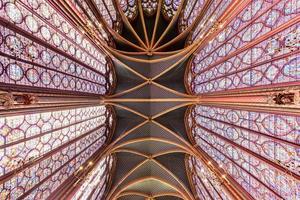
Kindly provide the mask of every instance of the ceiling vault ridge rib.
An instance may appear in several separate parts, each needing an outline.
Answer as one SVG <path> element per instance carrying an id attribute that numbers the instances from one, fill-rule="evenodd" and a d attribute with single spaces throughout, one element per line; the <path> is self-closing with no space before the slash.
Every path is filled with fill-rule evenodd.
<path id="1" fill-rule="evenodd" d="M 169 31 L 170 29 L 176 22 L 180 14 L 183 7 L 183 5 L 186 0 L 182 0 L 179 6 L 178 10 L 175 15 L 172 19 L 170 23 L 169 23 L 167 27 L 156 42 L 156 44 L 155 42 L 152 48 L 155 49 L 160 42 L 165 36 Z"/>
<path id="2" fill-rule="evenodd" d="M 156 12 L 155 22 L 153 30 L 153 32 L 150 43 L 149 49 L 151 52 L 149 53 L 154 53 L 152 52 L 153 46 L 153 45 L 155 38 L 157 29 L 160 16 L 161 7 L 162 3 L 163 0 L 159 0 L 157 14 Z"/>
<path id="3" fill-rule="evenodd" d="M 148 37 L 147 30 L 144 17 L 144 13 L 142 8 L 142 4 L 141 1 L 138 1 L 138 8 L 140 15 L 139 15 L 141 19 L 143 31 L 144 36 L 146 44 L 147 49 L 146 50 L 148 53 L 149 49 L 149 41 Z"/>
<path id="4" fill-rule="evenodd" d="M 181 149 L 185 150 L 185 152 L 189 152 L 188 151 L 187 147 L 181 146 L 183 145 L 177 144 L 177 143 L 162 139 L 158 138 L 151 137 L 147 137 L 145 138 L 141 138 L 133 140 L 125 141 L 118 145 L 115 145 L 111 150 L 111 152 L 113 152 L 120 148 L 120 147 L 127 146 L 131 144 L 139 143 L 143 143 L 151 141 L 159 142 L 172 145 L 177 147 Z"/>
<path id="5" fill-rule="evenodd" d="M 145 120 L 147 116 L 147 120 L 138 125 L 139 128 L 145 126 L 147 123 L 154 124 L 154 119 L 163 115 L 167 113 L 188 105 L 191 105 L 198 101 L 198 97 L 193 97 L 189 95 L 178 92 L 166 86 L 164 86 L 156 82 L 149 78 L 148 80 L 141 83 L 129 89 L 116 94 L 102 100 L 103 102 L 108 104 L 117 106 L 127 110 L 145 118 Z M 170 141 L 153 137 L 146 137 L 133 140 L 126 140 L 126 136 L 134 134 L 134 130 L 138 130 L 135 126 L 133 131 L 131 128 L 127 133 L 120 135 L 122 136 L 114 141 L 123 141 L 117 145 L 117 142 L 111 146 L 109 152 L 113 153 L 117 153 L 124 152 L 131 153 L 143 156 L 149 160 L 162 155 L 176 153 L 191 153 L 190 147 L 187 141 L 181 144 L 185 145 L 183 146 L 179 145 L 178 142 L 174 143 Z M 159 111 L 156 115 L 152 116 L 145 115 L 135 111 L 134 106 L 129 106 L 129 107 L 121 105 L 123 102 L 134 103 L 134 102 L 139 103 L 164 102 L 184 102 L 179 105 L 173 106 L 168 109 Z M 130 99 L 122 97 L 124 95 L 128 93 L 132 93 L 138 90 L 142 87 L 147 85 L 151 86 L 151 85 L 155 86 L 159 88 L 163 91 L 167 91 L 176 96 L 179 96 L 179 98 L 168 98 L 164 99 L 160 98 L 151 98 L 151 92 L 150 90 L 150 98 L 138 99 L 140 98 L 134 98 Z M 180 148 L 178 149 L 170 149 L 158 152 L 151 154 L 139 153 L 144 151 L 138 150 L 134 150 L 130 149 L 128 145 L 137 143 L 142 142 L 146 142 L 149 141 L 153 141 L 162 142 L 174 145 Z M 113 198 L 112 193 L 115 193 L 116 188 L 110 191 L 108 198 Z M 182 142 L 182 138 L 178 136 L 180 134 L 175 134 L 177 139 Z M 137 164 L 137 168 L 143 164 L 141 163 Z M 115 183 L 114 186 L 120 185 L 120 183 Z M 193 199 L 188 191 L 189 198 Z M 166 132 L 173 135 L 174 133 Z M 131 172 L 134 173 L 135 169 Z M 179 184 L 182 185 L 182 183 Z"/>
<path id="6" fill-rule="evenodd" d="M 126 68 L 126 70 L 130 71 L 132 73 L 136 76 L 146 81 L 148 80 L 148 78 L 144 76 L 135 70 L 133 69 L 129 66 L 123 62 L 122 62 L 118 60 L 115 62 L 119 63 L 122 67 Z"/>
<path id="7" fill-rule="evenodd" d="M 152 159 L 154 160 L 152 161 L 156 163 L 162 168 L 173 177 L 174 177 L 174 178 L 183 188 L 187 193 L 191 200 L 192 198 L 193 200 L 193 196 L 185 184 L 171 171 L 158 161 L 156 159 Z"/>
<path id="8" fill-rule="evenodd" d="M 132 191 L 125 191 L 127 192 L 122 192 L 117 198 L 125 196 L 135 195 L 144 197 L 149 198 L 151 199 L 148 200 L 152 200 L 151 198 L 166 197 L 164 196 L 180 197 L 178 198 L 182 199 L 182 196 L 180 194 L 172 192 L 158 193 L 160 194 L 151 195 L 143 193 Z"/>
<path id="9" fill-rule="evenodd" d="M 124 176 L 119 182 L 114 185 L 118 186 L 122 184 L 121 183 L 127 179 L 130 175 L 134 174 L 134 171 L 138 170 L 140 168 L 144 165 L 148 163 L 150 161 L 154 162 L 156 164 L 171 176 L 179 183 L 183 190 L 185 190 L 190 198 L 192 198 L 192 196 L 189 191 L 186 187 L 180 180 L 177 176 L 164 166 L 158 161 L 154 159 L 150 158 L 148 158 L 148 159 L 138 164 L 137 165 L 136 167 L 131 170 L 126 174 Z M 109 195 L 111 196 L 114 194 L 112 193 Z M 148 179 L 148 177 L 147 177 L 143 179 Z M 116 189 L 112 190 L 115 191 L 115 190 Z M 116 186 L 115 188 L 117 189 Z"/>
<path id="10" fill-rule="evenodd" d="M 122 91 L 118 93 L 113 94 L 108 97 L 107 96 L 107 100 L 109 97 L 109 99 L 113 99 L 115 98 L 123 95 L 134 91 L 137 90 L 146 85 L 149 84 L 149 80 L 145 81 L 133 87 L 126 90 Z"/>
<path id="11" fill-rule="evenodd" d="M 123 187 L 125 188 L 120 188 L 120 191 L 116 191 L 118 192 L 115 194 L 113 194 L 109 197 L 113 199 L 124 191 L 128 190 L 126 189 L 134 185 L 136 185 L 140 183 L 142 183 L 146 181 L 156 181 L 156 184 L 160 184 L 168 186 L 168 187 L 173 189 L 179 193 L 182 198 L 187 200 L 191 200 L 194 198 L 189 197 L 187 193 L 186 195 L 184 190 L 173 185 L 169 183 L 168 182 L 168 181 L 157 176 L 147 176 L 142 178 L 136 179 L 128 183 L 129 184 Z"/>
<path id="12" fill-rule="evenodd" d="M 93 13 L 97 13 L 98 14 L 97 17 L 99 21 L 102 21 L 100 22 L 104 24 L 104 25 L 109 31 L 112 35 L 114 37 L 116 37 L 116 39 L 126 43 L 131 46 L 140 50 L 144 50 L 144 49 L 135 44 L 133 44 L 133 43 L 129 41 L 118 33 L 113 29 L 110 27 L 108 25 L 105 20 L 102 19 L 101 14 L 99 14 L 100 12 L 96 5 L 95 6 L 95 1 L 93 0 L 87 0 L 88 5 L 94 10 L 96 11 Z M 117 6 L 114 1 L 113 0 L 113 4 Z M 105 6 L 107 9 L 106 3 Z"/>

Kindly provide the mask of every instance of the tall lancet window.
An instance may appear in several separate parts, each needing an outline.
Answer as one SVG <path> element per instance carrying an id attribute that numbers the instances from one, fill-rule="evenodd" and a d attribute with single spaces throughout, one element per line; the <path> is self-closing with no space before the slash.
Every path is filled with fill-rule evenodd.
<path id="1" fill-rule="evenodd" d="M 206 2 L 205 0 L 186 0 L 183 8 L 179 17 L 178 28 L 179 26 L 179 31 L 182 32 L 187 29 L 194 23 L 196 19 L 202 11 L 203 8 Z"/>
<path id="2" fill-rule="evenodd" d="M 227 90 L 249 89 L 249 88 L 266 86 L 277 87 L 295 84 L 300 80 L 299 71 L 299 56 L 300 34 L 299 23 L 296 17 L 299 13 L 299 5 L 294 1 L 289 0 L 277 2 L 276 4 L 271 1 L 260 1 L 250 1 L 248 5 L 236 17 L 221 28 L 219 33 L 212 39 L 204 44 L 205 46 L 197 51 L 190 61 L 189 65 L 186 72 L 186 85 L 189 93 L 198 95 L 200 94 L 221 92 Z"/>
<path id="3" fill-rule="evenodd" d="M 85 180 L 78 191 L 75 194 L 72 198 L 72 200 L 77 200 L 86 199 L 93 200 L 98 199 L 102 199 L 105 193 L 108 188 L 111 177 L 111 173 L 113 168 L 115 164 L 115 157 L 110 155 L 101 160 L 93 170 L 87 175 Z"/>
<path id="4" fill-rule="evenodd" d="M 199 199 L 211 199 L 215 200 L 220 199 L 227 200 L 231 199 L 229 195 L 226 193 L 222 187 L 223 182 L 222 177 L 219 177 L 207 167 L 203 163 L 202 161 L 193 156 L 187 156 L 186 159 L 186 165 L 188 173 L 188 177 L 192 188 Z"/>
<path id="5" fill-rule="evenodd" d="M 136 17 L 138 14 L 138 9 L 137 0 L 118 0 L 120 6 L 122 10 L 126 16 L 130 21 L 133 21 Z"/>
<path id="6" fill-rule="evenodd" d="M 176 13 L 177 12 L 179 7 L 182 3 L 182 1 L 180 0 L 163 0 L 162 10 L 163 16 L 164 16 L 166 20 L 170 21 Z"/>
<path id="7" fill-rule="evenodd" d="M 37 90 L 41 89 L 57 93 L 65 92 L 71 94 L 89 94 L 106 95 L 111 94 L 114 88 L 116 80 L 111 59 L 97 46 L 77 27 L 70 23 L 48 3 L 45 1 L 12 1 L 2 0 L 0 19 L 0 83 L 6 84 L 8 88 L 13 85 L 22 88 L 30 88 L 30 90 Z"/>
<path id="8" fill-rule="evenodd" d="M 8 199 L 15 199 L 19 198 L 30 199 L 45 199 L 59 186 L 86 162 L 88 162 L 90 158 L 94 153 L 99 151 L 107 142 L 111 136 L 114 128 L 115 118 L 112 108 L 108 106 L 94 106 L 90 107 L 86 107 L 34 113 L 30 114 L 2 117 L 0 120 L 1 135 L 0 146 L 1 150 L 0 167 L 0 179 L 5 181 L 0 185 L 0 193 Z"/>
<path id="9" fill-rule="evenodd" d="M 121 19 L 117 6 L 116 1 L 106 0 L 93 0 L 93 3 L 96 5 L 97 11 L 102 17 L 111 29 L 115 30 L 116 32 L 120 33 L 122 29 L 122 24 Z M 84 2 L 83 0 L 82 2 Z"/>
<path id="10" fill-rule="evenodd" d="M 292 115 L 275 114 L 270 112 L 257 112 L 249 110 L 235 109 L 231 109 L 215 106 L 208 106 L 196 105 L 189 108 L 186 114 L 186 124 L 192 143 L 196 144 L 200 151 L 204 152 L 215 162 L 224 169 L 227 175 L 231 177 L 255 199 L 296 199 L 300 198 L 299 188 L 300 184 L 299 178 L 300 174 L 299 168 L 300 164 L 299 155 L 299 136 L 300 118 Z"/>
<path id="11" fill-rule="evenodd" d="M 222 15 L 224 15 L 227 10 L 234 2 L 235 1 L 229 0 L 223 1 L 217 0 L 213 0 L 209 5 L 209 6 L 204 14 L 195 25 L 192 30 L 186 42 L 186 44 L 190 44 L 202 39 L 207 34 L 218 28 L 222 28 L 224 26 L 222 21 L 219 20 Z"/>

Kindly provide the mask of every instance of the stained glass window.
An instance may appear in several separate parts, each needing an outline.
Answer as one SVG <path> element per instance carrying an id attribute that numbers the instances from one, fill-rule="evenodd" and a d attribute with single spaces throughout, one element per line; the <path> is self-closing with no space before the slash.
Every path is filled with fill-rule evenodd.
<path id="1" fill-rule="evenodd" d="M 112 156 L 107 156 L 107 157 L 101 160 L 97 165 L 94 170 L 93 170 L 87 175 L 86 179 L 83 183 L 80 188 L 73 197 L 72 200 L 77 200 L 86 199 L 93 200 L 98 199 L 102 199 L 105 192 L 108 186 L 109 181 L 114 163 L 114 157 Z"/>
<path id="2" fill-rule="evenodd" d="M 203 48 L 201 48 L 191 60 L 186 75 L 186 83 L 188 91 L 193 94 L 199 94 L 259 86 L 274 85 L 284 85 L 291 82 L 299 81 L 299 70 L 295 67 L 299 65 L 299 58 L 300 34 L 299 23 L 293 19 L 298 13 L 299 5 L 295 1 L 289 0 L 281 1 L 275 5 L 268 1 L 253 1 L 241 12 L 213 39 Z"/>
<path id="3" fill-rule="evenodd" d="M 201 150 L 205 152 L 220 165 L 222 165 L 225 171 L 233 178 L 251 195 L 256 199 L 296 199 L 300 198 L 299 188 L 300 182 L 298 178 L 300 171 L 295 166 L 299 166 L 300 162 L 299 157 L 299 137 L 300 117 L 289 115 L 282 115 L 270 113 L 257 112 L 246 110 L 237 110 L 218 107 L 195 105 L 188 109 L 186 117 L 186 122 L 189 133 L 194 143 L 196 143 Z"/>
<path id="4" fill-rule="evenodd" d="M 198 39 L 202 39 L 205 34 L 207 34 L 210 29 L 215 28 L 215 26 L 222 27 L 222 23 L 218 21 L 219 17 L 223 15 L 226 10 L 232 2 L 232 0 L 221 1 L 219 0 L 214 0 L 212 2 L 201 20 L 196 24 L 188 38 L 186 43 L 189 44 L 193 43 L 194 41 Z"/>
<path id="5" fill-rule="evenodd" d="M 180 15 L 178 23 L 180 33 L 181 32 L 182 32 L 192 25 L 196 19 L 197 17 L 201 12 L 205 3 L 205 0 L 187 0 L 185 3 L 185 4 Z"/>
<path id="6" fill-rule="evenodd" d="M 45 199 L 59 186 L 68 178 L 85 162 L 97 151 L 99 151 L 111 136 L 115 121 L 114 113 L 111 106 L 92 106 L 86 107 L 44 112 L 22 115 L 0 117 L 0 176 L 3 181 L 0 186 L 1 199 Z"/>
<path id="7" fill-rule="evenodd" d="M 107 33 L 104 29 L 103 22 L 109 26 L 112 29 L 120 33 L 122 29 L 122 25 L 121 18 L 118 11 L 117 6 L 114 1 L 108 0 L 93 0 L 92 4 L 96 5 L 94 10 L 86 1 L 82 0 L 72 0 L 73 4 L 78 10 L 82 15 L 84 17 L 91 23 L 96 23 L 94 24 L 98 26 L 96 27 L 101 29 L 102 35 L 108 36 L 108 31 Z M 101 15 L 102 19 L 100 21 L 98 15 Z M 95 8 L 97 11 L 97 13 L 95 13 Z"/>
<path id="8" fill-rule="evenodd" d="M 218 177 L 203 164 L 200 160 L 193 156 L 188 156 L 186 161 L 186 165 L 190 180 L 190 183 L 194 191 L 197 195 L 198 199 L 210 199 L 214 200 L 219 199 L 232 199 L 224 191 L 222 187 L 222 182 L 221 177 Z"/>
<path id="9" fill-rule="evenodd" d="M 133 21 L 136 17 L 138 13 L 138 11 L 137 0 L 118 0 L 119 4 L 122 9 L 122 10 L 130 21 Z"/>
<path id="10" fill-rule="evenodd" d="M 176 13 L 182 1 L 180 0 L 163 0 L 162 11 L 163 15 L 167 20 L 171 20 L 172 18 Z"/>
<path id="11" fill-rule="evenodd" d="M 157 10 L 158 6 L 158 0 L 141 0 L 142 7 L 145 14 L 149 16 L 151 16 L 155 14 Z"/>
<path id="12" fill-rule="evenodd" d="M 43 1 L 19 1 L 12 3 L 6 0 L 4 0 L 3 5 L 1 8 L 0 16 L 2 20 L 0 24 L 0 38 L 1 66 L 0 82 L 2 83 L 51 89 L 68 91 L 74 93 L 90 93 L 102 95 L 110 94 L 113 90 L 115 83 L 115 77 L 111 60 L 104 52 L 97 47 L 76 27 L 69 23 L 47 3 Z M 6 20 L 13 23 L 8 26 L 2 21 Z"/>
<path id="13" fill-rule="evenodd" d="M 119 13 L 116 7 L 116 1 L 106 0 L 94 0 L 95 3 L 99 11 L 99 12 L 103 18 L 111 28 L 118 32 L 121 32 L 122 26 L 121 19 L 119 15 Z"/>
<path id="14" fill-rule="evenodd" d="M 80 13 L 81 17 L 85 19 L 85 22 L 88 28 L 94 31 L 95 34 L 100 38 L 107 44 L 110 46 L 114 47 L 116 45 L 115 44 L 111 35 L 104 24 L 104 22 L 100 20 L 98 20 L 96 13 L 92 11 L 92 10 L 89 6 L 86 1 L 78 0 L 72 0 L 73 9 L 76 9 L 76 12 Z"/>

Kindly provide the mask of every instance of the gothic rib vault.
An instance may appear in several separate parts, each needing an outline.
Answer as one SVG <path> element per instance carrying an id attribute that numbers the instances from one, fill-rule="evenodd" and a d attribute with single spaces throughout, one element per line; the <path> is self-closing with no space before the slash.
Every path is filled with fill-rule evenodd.
<path id="1" fill-rule="evenodd" d="M 179 36 L 176 25 L 179 12 L 174 11 L 175 17 L 167 20 L 162 18 L 167 17 L 162 14 L 162 1 L 156 3 L 156 10 L 142 10 L 141 3 L 137 8 L 139 14 L 128 29 L 132 28 L 132 33 L 124 27 L 121 35 L 132 44 L 116 44 L 118 51 L 113 54 L 116 58 L 115 65 L 118 82 L 115 94 L 103 100 L 105 102 L 114 106 L 119 114 L 118 120 L 120 131 L 117 127 L 112 140 L 112 152 L 116 152 L 117 166 L 111 188 L 107 199 L 194 199 L 185 168 L 185 152 L 192 152 L 185 129 L 183 118 L 185 107 L 191 104 L 195 100 L 192 96 L 185 93 L 185 87 L 183 83 L 184 73 L 184 68 L 192 47 L 185 48 L 186 33 Z M 174 38 L 174 42 L 166 45 L 164 40 L 166 36 Z M 171 6 L 176 5 L 181 9 L 182 4 L 172 2 Z M 134 45 L 144 47 L 143 50 L 134 48 Z M 135 35 L 130 37 L 128 33 Z M 147 6 L 153 7 L 151 3 Z"/>
<path id="2" fill-rule="evenodd" d="M 299 98 L 300 28 L 300 3 L 296 0 L 94 0 L 0 0 L 0 199 L 75 199 L 163 200 L 226 199 L 300 199 L 300 174 Z"/>

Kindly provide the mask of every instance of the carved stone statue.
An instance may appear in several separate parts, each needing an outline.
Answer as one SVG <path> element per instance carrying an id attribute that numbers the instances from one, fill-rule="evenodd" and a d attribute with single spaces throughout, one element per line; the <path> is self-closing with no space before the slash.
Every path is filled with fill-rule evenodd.
<path id="1" fill-rule="evenodd" d="M 0 94 L 0 104 L 6 108 L 11 108 L 15 103 L 15 99 L 12 93 L 8 92 L 9 93 L 4 93 Z"/>

